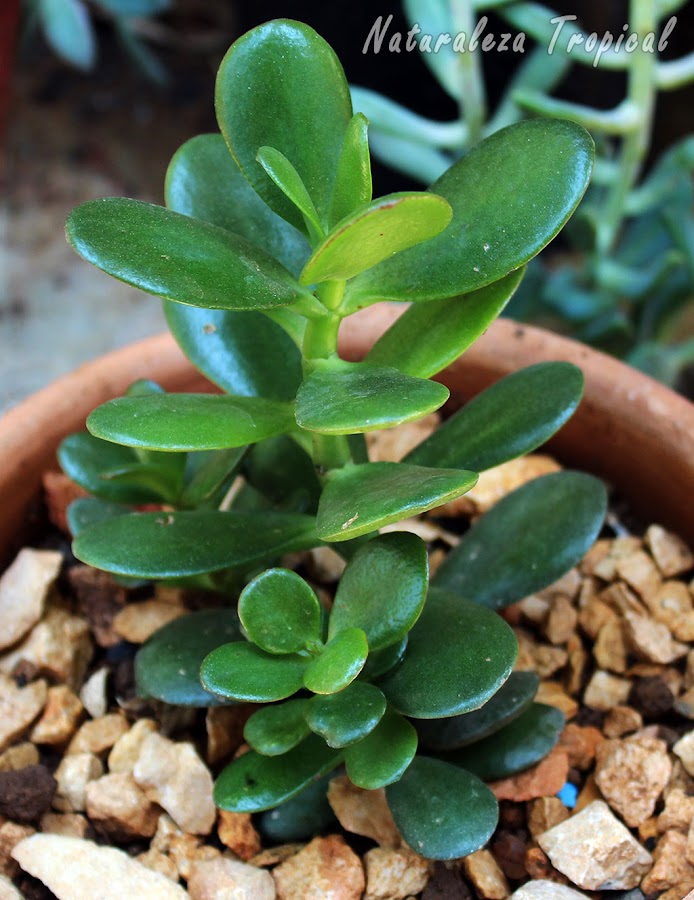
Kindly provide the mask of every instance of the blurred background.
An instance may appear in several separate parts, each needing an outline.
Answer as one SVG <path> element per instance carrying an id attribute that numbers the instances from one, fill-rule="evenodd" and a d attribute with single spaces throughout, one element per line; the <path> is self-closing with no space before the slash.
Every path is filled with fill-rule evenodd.
<path id="1" fill-rule="evenodd" d="M 694 162 L 694 1 L 652 0 L 554 3 L 556 14 L 575 14 L 586 31 L 619 33 L 636 18 L 655 14 L 660 28 L 673 14 L 678 17 L 658 66 L 651 65 L 651 91 L 643 89 L 644 55 L 640 54 L 641 89 L 636 90 L 638 63 L 624 56 L 617 68 L 594 67 L 577 56 L 548 62 L 543 21 L 533 4 L 497 1 L 492 4 L 438 0 L 373 3 L 357 0 L 256 0 L 253 4 L 225 0 L 0 0 L 0 114 L 3 122 L 0 225 L 0 412 L 75 366 L 123 344 L 165 329 L 158 301 L 113 280 L 81 261 L 67 246 L 62 227 L 67 214 L 79 201 L 120 194 L 163 204 L 164 173 L 172 153 L 190 136 L 216 129 L 212 99 L 216 67 L 233 39 L 255 25 L 278 16 L 300 19 L 312 25 L 336 49 L 351 83 L 367 89 L 354 96 L 373 123 L 374 194 L 420 187 L 480 136 L 523 115 L 560 114 L 585 119 L 599 144 L 600 176 L 572 233 L 554 243 L 547 261 L 531 271 L 511 314 L 571 334 L 618 355 L 691 395 L 694 354 L 694 240 L 692 185 Z M 527 32 L 526 54 L 479 52 L 462 82 L 457 79 L 457 59 L 412 53 L 361 53 L 377 16 L 393 16 L 388 33 L 408 31 L 411 22 L 434 16 L 434 26 L 463 7 L 476 23 L 483 14 L 489 17 L 484 33 Z M 642 115 L 635 132 L 624 131 L 619 114 L 627 101 Z M 600 231 L 606 208 L 612 209 L 612 232 Z M 627 151 L 640 142 L 642 158 L 636 166 Z M 441 122 L 458 123 L 454 129 L 436 129 Z M 524 67 L 536 46 L 533 67 Z"/>

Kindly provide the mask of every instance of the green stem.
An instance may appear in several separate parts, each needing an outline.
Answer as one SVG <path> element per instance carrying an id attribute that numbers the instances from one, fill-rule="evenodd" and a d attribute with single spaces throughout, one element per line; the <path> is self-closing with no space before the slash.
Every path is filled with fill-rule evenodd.
<path id="1" fill-rule="evenodd" d="M 467 128 L 468 146 L 474 146 L 482 139 L 487 113 L 487 106 L 481 59 L 481 53 L 468 50 L 460 55 L 460 69 L 461 79 L 459 100 L 460 110 L 460 119 Z M 450 0 L 452 18 L 456 33 L 463 32 L 470 37 L 475 27 L 474 6 L 472 0 Z"/>

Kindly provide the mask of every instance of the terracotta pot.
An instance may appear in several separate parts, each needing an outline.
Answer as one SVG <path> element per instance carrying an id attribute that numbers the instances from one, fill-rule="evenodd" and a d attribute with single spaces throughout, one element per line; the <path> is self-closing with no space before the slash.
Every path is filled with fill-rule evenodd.
<path id="1" fill-rule="evenodd" d="M 567 360 L 579 365 L 586 376 L 586 393 L 577 413 L 549 447 L 566 464 L 604 476 L 649 521 L 660 521 L 694 542 L 694 406 L 679 395 L 616 360 L 567 339 L 507 320 L 498 320 L 480 340 L 440 377 L 452 390 L 452 402 L 459 404 L 507 373 L 538 361 Z M 62 437 L 83 427 L 86 416 L 96 405 L 122 393 L 133 380 L 148 376 L 173 391 L 210 389 L 210 385 L 190 366 L 169 335 L 161 335 L 111 353 L 63 377 L 9 412 L 0 422 L 0 545 L 8 555 L 19 545 L 23 525 L 40 488 L 42 471 L 55 466 L 55 451 Z M 349 359 L 359 359 L 399 313 L 397 306 L 376 306 L 347 320 L 341 334 L 341 354 Z"/>

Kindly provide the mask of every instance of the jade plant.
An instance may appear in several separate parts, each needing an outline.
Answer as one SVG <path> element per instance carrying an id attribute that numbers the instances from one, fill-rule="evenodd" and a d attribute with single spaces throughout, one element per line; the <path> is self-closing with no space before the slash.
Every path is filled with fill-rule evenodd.
<path id="1" fill-rule="evenodd" d="M 95 496 L 75 501 L 69 512 L 76 558 L 122 578 L 196 586 L 219 594 L 217 604 L 182 617 L 155 634 L 136 656 L 137 685 L 142 696 L 201 707 L 250 701 L 264 705 L 249 717 L 244 733 L 250 749 L 220 772 L 214 792 L 222 809 L 269 813 L 268 828 L 289 814 L 307 828 L 320 826 L 308 807 L 325 808 L 325 780 L 343 767 L 354 784 L 366 790 L 382 789 L 407 844 L 428 858 L 458 858 L 484 845 L 497 821 L 497 802 L 484 782 L 526 768 L 549 752 L 564 722 L 560 711 L 533 701 L 539 681 L 533 673 L 514 672 L 518 643 L 499 609 L 549 585 L 579 560 L 601 530 L 606 502 L 604 485 L 590 475 L 566 470 L 540 478 L 511 493 L 469 528 L 430 581 L 426 544 L 397 522 L 434 509 L 470 491 L 481 472 L 539 447 L 568 420 L 581 399 L 582 374 L 564 361 L 537 364 L 502 379 L 450 416 L 400 462 L 370 461 L 364 434 L 417 420 L 446 404 L 450 391 L 432 378 L 460 355 L 502 311 L 522 278 L 524 266 L 564 225 L 585 191 L 594 158 L 591 138 L 579 125 L 555 120 L 523 121 L 493 135 L 452 166 L 429 190 L 372 198 L 366 118 L 353 113 L 346 78 L 330 46 L 303 24 L 278 19 L 237 39 L 218 70 L 216 105 L 221 134 L 194 137 L 175 154 L 166 177 L 166 208 L 126 199 L 93 200 L 72 211 L 67 226 L 68 240 L 85 259 L 115 277 L 163 298 L 170 328 L 187 357 L 222 393 L 168 393 L 147 381 L 93 411 L 84 432 L 65 439 L 59 454 L 65 471 Z M 343 319 L 381 300 L 410 303 L 360 362 L 338 356 L 338 330 Z M 318 596 L 296 551 L 331 546 L 346 563 L 333 597 Z"/>

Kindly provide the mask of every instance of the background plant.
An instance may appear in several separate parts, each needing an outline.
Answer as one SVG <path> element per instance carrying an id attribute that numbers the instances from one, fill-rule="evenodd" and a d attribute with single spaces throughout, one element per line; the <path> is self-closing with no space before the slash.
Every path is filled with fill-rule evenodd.
<path id="1" fill-rule="evenodd" d="M 426 546 L 406 531 L 379 535 L 379 529 L 440 505 L 469 491 L 482 471 L 540 446 L 571 416 L 581 398 L 581 371 L 562 362 L 535 365 L 500 381 L 454 415 L 401 462 L 369 462 L 363 433 L 416 420 L 445 404 L 449 390 L 431 379 L 470 345 L 502 310 L 522 279 L 524 264 L 558 233 L 581 198 L 593 164 L 589 134 L 571 122 L 537 120 L 513 125 L 479 145 L 426 190 L 372 199 L 366 118 L 352 109 L 346 78 L 331 48 L 308 26 L 280 19 L 254 29 L 232 45 L 218 72 L 216 104 L 221 133 L 189 140 L 173 157 L 166 179 L 167 208 L 125 199 L 96 200 L 78 207 L 68 219 L 67 236 L 80 255 L 113 276 L 163 298 L 171 330 L 190 360 L 222 390 L 223 394 L 168 394 L 147 381 L 90 414 L 87 432 L 68 437 L 59 453 L 65 471 L 94 494 L 69 509 L 76 557 L 121 577 L 195 584 L 239 600 L 237 613 L 230 607 L 194 613 L 163 628 L 137 655 L 139 692 L 172 703 L 202 705 L 248 701 L 271 703 L 250 718 L 245 736 L 253 749 L 225 769 L 216 782 L 216 800 L 222 808 L 303 817 L 330 773 L 343 763 L 354 783 L 368 789 L 385 786 L 395 820 L 409 844 L 427 857 L 460 857 L 484 844 L 496 825 L 497 803 L 480 778 L 500 777 L 533 764 L 555 743 L 563 721 L 560 712 L 532 702 L 538 682 L 534 675 L 511 675 L 518 648 L 512 630 L 494 611 L 550 583 L 578 561 L 601 529 L 606 491 L 596 478 L 572 471 L 544 477 L 511 494 L 468 530 L 429 586 Z M 345 362 L 336 353 L 341 320 L 382 299 L 412 303 L 360 363 Z M 334 547 L 348 562 L 329 613 L 299 574 L 267 563 L 322 543 Z M 155 511 L 132 511 L 146 502 L 159 504 Z"/>
<path id="2" fill-rule="evenodd" d="M 493 10 L 515 32 L 523 32 L 537 44 L 519 68 L 492 114 L 489 110 L 480 52 L 455 53 L 449 44 L 436 53 L 422 53 L 422 58 L 445 91 L 458 103 L 459 117 L 451 122 L 431 121 L 372 91 L 353 87 L 354 107 L 364 112 L 371 122 L 372 151 L 385 162 L 426 183 L 438 177 L 458 157 L 483 138 L 529 114 L 570 119 L 585 126 L 596 140 L 598 155 L 592 186 L 566 234 L 571 250 L 549 267 L 534 264 L 509 311 L 515 317 L 544 323 L 617 354 L 671 385 L 694 358 L 694 342 L 681 318 L 694 293 L 694 196 L 691 177 L 694 164 L 694 137 L 685 138 L 665 152 L 645 178 L 641 173 L 651 144 L 654 111 L 659 91 L 674 90 L 694 80 L 694 52 L 681 59 L 665 62 L 654 53 L 639 48 L 589 52 L 580 44 L 565 52 L 573 34 L 582 33 L 575 23 L 565 22 L 552 55 L 547 52 L 555 36 L 554 11 L 537 3 L 471 0 L 403 0 L 410 25 L 417 23 L 425 34 L 472 34 L 480 16 Z M 562 101 L 551 96 L 575 65 L 596 66 L 602 71 L 623 72 L 626 78 L 625 98 L 612 110 Z M 628 14 L 629 33 L 660 35 L 667 20 L 684 5 L 684 0 L 630 0 Z M 493 66 L 495 53 L 485 54 Z"/>

